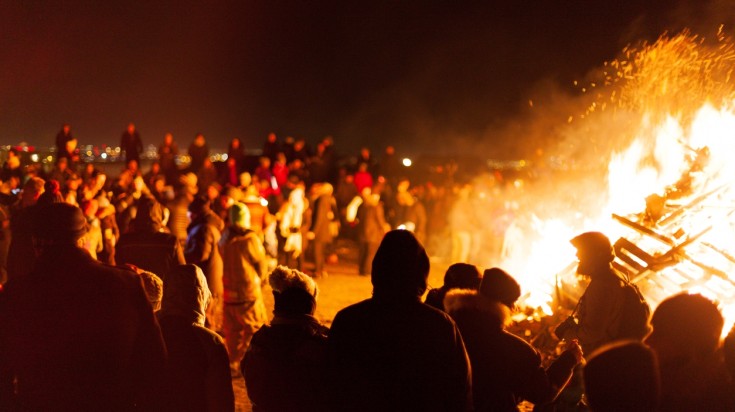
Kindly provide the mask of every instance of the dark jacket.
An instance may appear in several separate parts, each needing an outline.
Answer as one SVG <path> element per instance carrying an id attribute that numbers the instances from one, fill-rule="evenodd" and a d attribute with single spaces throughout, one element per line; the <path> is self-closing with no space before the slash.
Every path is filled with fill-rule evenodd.
<path id="1" fill-rule="evenodd" d="M 209 288 L 213 295 L 218 296 L 222 296 L 223 288 L 223 263 L 218 246 L 221 237 L 222 221 L 213 212 L 208 212 L 191 222 L 187 230 L 188 235 L 184 254 L 187 263 L 195 264 L 202 269 L 206 277 Z"/>
<path id="2" fill-rule="evenodd" d="M 11 215 L 10 222 L 11 239 L 8 253 L 7 264 L 8 279 L 20 278 L 26 276 L 33 268 L 36 258 L 33 246 L 32 236 L 31 236 L 33 225 L 35 219 L 34 212 L 37 209 L 35 205 L 15 210 Z"/>
<path id="3" fill-rule="evenodd" d="M 277 315 L 269 326 L 264 326 L 256 332 L 249 346 L 241 365 L 242 372 L 246 382 L 247 391 L 255 412 L 284 411 L 312 411 L 317 412 L 326 410 L 325 362 L 326 358 L 328 329 L 320 324 L 315 318 L 305 315 L 294 317 L 286 317 Z"/>
<path id="4" fill-rule="evenodd" d="M 444 313 L 421 303 L 418 299 L 405 301 L 374 297 L 343 309 L 336 316 L 330 331 L 329 356 L 331 383 L 336 410 L 350 411 L 463 411 L 471 409 L 471 376 L 469 362 L 460 333 L 453 321 Z"/>
<path id="5" fill-rule="evenodd" d="M 165 351 L 159 328 L 145 294 L 139 277 L 131 271 L 104 265 L 94 260 L 83 250 L 71 245 L 54 247 L 40 256 L 34 269 L 28 276 L 7 282 L 0 298 L 0 410 L 12 409 L 14 404 L 24 410 L 85 410 L 131 410 L 159 380 L 165 358 Z"/>
<path id="6" fill-rule="evenodd" d="M 444 301 L 447 312 L 456 322 L 463 336 L 472 367 L 472 381 L 474 406 L 476 411 L 518 411 L 517 405 L 523 398 L 538 405 L 552 401 L 570 378 L 576 362 L 574 356 L 567 351 L 546 370 L 542 367 L 540 355 L 529 343 L 503 329 L 508 309 L 500 303 L 491 301 L 479 295 L 475 291 L 459 290 L 450 290 Z"/>

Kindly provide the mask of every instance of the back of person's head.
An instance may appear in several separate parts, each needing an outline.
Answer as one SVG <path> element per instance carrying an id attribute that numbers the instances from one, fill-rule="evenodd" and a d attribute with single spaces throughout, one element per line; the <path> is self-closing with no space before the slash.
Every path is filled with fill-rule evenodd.
<path id="1" fill-rule="evenodd" d="M 200 325 L 204 325 L 205 317 L 205 310 L 211 298 L 211 294 L 204 274 L 198 266 L 191 264 L 174 266 L 166 276 L 166 282 L 163 291 L 163 295 L 161 306 L 160 317 L 173 316 L 184 317 L 192 322 Z"/>
<path id="2" fill-rule="evenodd" d="M 269 282 L 272 288 L 274 299 L 274 314 L 282 316 L 313 315 L 316 308 L 316 301 L 319 289 L 315 281 L 307 275 L 299 271 L 283 266 L 278 265 L 269 276 Z"/>
<path id="3" fill-rule="evenodd" d="M 146 296 L 151 305 L 154 312 L 160 310 L 163 293 L 163 280 L 155 274 L 151 272 L 139 269 L 138 274 L 141 278 Z"/>
<path id="4" fill-rule="evenodd" d="M 44 189 L 45 181 L 38 177 L 30 177 L 26 182 L 23 187 L 21 198 L 21 203 L 23 207 L 28 206 L 36 203 L 39 196 L 43 193 Z"/>
<path id="5" fill-rule="evenodd" d="M 514 307 L 516 302 L 521 294 L 521 289 L 519 284 L 513 277 L 503 270 L 499 268 L 492 268 L 484 271 L 483 277 L 479 289 L 481 295 L 488 299 L 500 302 L 510 308 Z"/>
<path id="6" fill-rule="evenodd" d="M 482 277 L 482 276 L 477 266 L 466 263 L 454 263 L 447 270 L 444 277 L 444 287 L 448 289 L 458 288 L 463 289 L 469 289 L 478 290 Z"/>
<path id="7" fill-rule="evenodd" d="M 593 258 L 602 262 L 612 262 L 615 256 L 610 240 L 607 236 L 600 232 L 585 232 L 571 239 L 570 242 L 581 254 Z"/>
<path id="8" fill-rule="evenodd" d="M 150 196 L 142 196 L 137 203 L 137 210 L 135 218 L 132 223 L 133 229 L 137 232 L 156 232 L 160 230 L 162 226 L 163 216 L 163 208 L 160 203 Z"/>
<path id="9" fill-rule="evenodd" d="M 228 211 L 228 215 L 230 224 L 244 229 L 249 229 L 251 226 L 251 218 L 250 213 L 248 207 L 244 204 L 239 202 L 235 202 L 230 207 Z"/>
<path id="10" fill-rule="evenodd" d="M 52 203 L 38 206 L 33 223 L 33 237 L 34 245 L 40 247 L 56 245 L 74 245 L 81 237 L 87 233 L 88 228 L 87 221 L 82 211 L 79 207 L 64 203 Z"/>
<path id="11" fill-rule="evenodd" d="M 374 296 L 389 296 L 412 299 L 419 297 L 423 294 L 427 287 L 427 279 L 430 267 L 429 258 L 424 248 L 412 233 L 406 230 L 392 230 L 385 235 L 377 251 L 372 263 L 372 273 L 371 278 L 374 289 Z"/>
<path id="12" fill-rule="evenodd" d="M 62 203 L 64 200 L 61 192 L 60 183 L 56 180 L 50 179 L 44 183 L 44 190 L 42 194 L 38 197 L 38 204 L 47 205 L 53 203 Z"/>
<path id="13" fill-rule="evenodd" d="M 196 196 L 193 201 L 189 204 L 188 209 L 191 214 L 199 216 L 207 213 L 211 210 L 210 207 L 210 201 L 206 197 L 202 196 Z"/>
<path id="14" fill-rule="evenodd" d="M 657 410 L 660 398 L 660 380 L 658 366 L 654 353 L 645 345 L 636 341 L 622 341 L 602 347 L 591 356 L 584 368 L 583 375 L 587 403 L 594 412 L 651 412 Z"/>
<path id="15" fill-rule="evenodd" d="M 696 357 L 701 356 L 707 356 L 715 352 L 718 348 L 724 323 L 723 317 L 715 303 L 699 294 L 681 293 L 668 298 L 659 304 L 652 315 L 651 322 L 653 330 L 646 340 L 649 345 L 659 353 L 659 358 L 673 356 L 679 357 L 684 356 Z"/>

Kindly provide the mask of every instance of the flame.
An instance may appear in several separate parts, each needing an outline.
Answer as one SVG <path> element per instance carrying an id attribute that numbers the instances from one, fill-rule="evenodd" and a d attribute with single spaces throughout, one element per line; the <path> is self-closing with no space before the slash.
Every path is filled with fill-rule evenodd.
<path id="1" fill-rule="evenodd" d="M 685 32 L 675 36 L 664 35 L 655 42 L 626 47 L 618 59 L 606 63 L 590 83 L 574 82 L 585 93 L 594 88 L 598 94 L 584 112 L 559 125 L 572 140 L 566 138 L 563 145 L 577 150 L 568 160 L 571 165 L 589 158 L 588 167 L 592 170 L 596 162 L 607 166 L 602 176 L 590 186 L 575 183 L 574 177 L 586 173 L 567 173 L 568 183 L 555 181 L 548 185 L 557 188 L 550 194 L 534 195 L 532 187 L 524 187 L 524 195 L 529 197 L 506 231 L 500 265 L 514 275 L 522 286 L 525 304 L 551 315 L 555 288 L 560 276 L 572 272 L 576 254 L 568 240 L 586 230 L 597 230 L 607 234 L 612 241 L 624 237 L 646 252 L 652 260 L 673 256 L 672 260 L 643 273 L 639 285 L 653 307 L 665 298 L 682 291 L 702 294 L 718 302 L 726 319 L 726 333 L 735 320 L 735 167 L 731 159 L 735 151 L 735 81 L 732 76 L 735 59 L 735 43 L 720 30 L 713 41 Z M 667 211 L 678 210 L 671 218 L 647 216 L 647 200 L 653 196 L 661 199 Z M 660 234 L 658 239 L 610 218 L 613 213 Z M 649 264 L 643 258 L 633 257 L 641 266 Z M 559 216 L 549 216 L 549 210 L 555 211 Z M 573 211 L 563 202 L 573 203 Z"/>

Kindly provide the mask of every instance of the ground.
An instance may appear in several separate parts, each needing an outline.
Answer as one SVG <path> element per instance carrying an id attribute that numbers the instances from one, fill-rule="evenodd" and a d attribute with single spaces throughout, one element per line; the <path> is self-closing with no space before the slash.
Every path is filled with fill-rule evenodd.
<path id="1" fill-rule="evenodd" d="M 339 259 L 339 263 L 325 266 L 328 276 L 316 280 L 320 289 L 315 316 L 323 323 L 329 326 L 337 312 L 348 305 L 364 300 L 371 296 L 372 288 L 370 276 L 359 276 L 356 261 L 356 246 L 348 241 L 341 240 L 336 243 L 335 251 Z M 236 410 L 240 412 L 250 411 L 251 407 L 246 392 L 244 378 L 240 374 L 232 379 L 236 400 Z M 439 259 L 432 259 L 431 270 L 429 280 L 430 287 L 440 287 L 443 283 L 443 277 L 447 264 Z M 271 313 L 273 306 L 273 298 L 270 288 L 266 286 L 263 290 L 266 306 Z"/>

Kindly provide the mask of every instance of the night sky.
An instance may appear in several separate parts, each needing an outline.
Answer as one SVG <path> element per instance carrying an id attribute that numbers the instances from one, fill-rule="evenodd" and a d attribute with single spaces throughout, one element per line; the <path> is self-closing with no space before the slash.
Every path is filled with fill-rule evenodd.
<path id="1" fill-rule="evenodd" d="M 187 147 L 196 133 L 202 131 L 213 148 L 224 148 L 231 137 L 240 137 L 248 148 L 260 148 L 267 132 L 304 137 L 312 144 L 326 135 L 333 135 L 339 151 L 353 151 L 365 144 L 377 151 L 389 141 L 405 152 L 463 151 L 481 144 L 494 146 L 497 131 L 511 119 L 523 119 L 529 110 L 544 110 L 544 95 L 536 93 L 544 84 L 571 93 L 571 82 L 614 57 L 625 44 L 641 39 L 654 39 L 664 31 L 714 23 L 711 16 L 732 20 L 733 6 L 715 3 L 658 1 L 641 2 L 572 0 L 558 1 L 215 1 L 211 2 L 21 1 L 7 0 L 0 4 L 0 143 L 8 144 L 26 141 L 34 145 L 50 145 L 63 122 L 69 122 L 81 144 L 117 144 L 128 121 L 135 122 L 145 144 L 159 144 L 165 131 L 171 131 L 181 147 Z"/>

